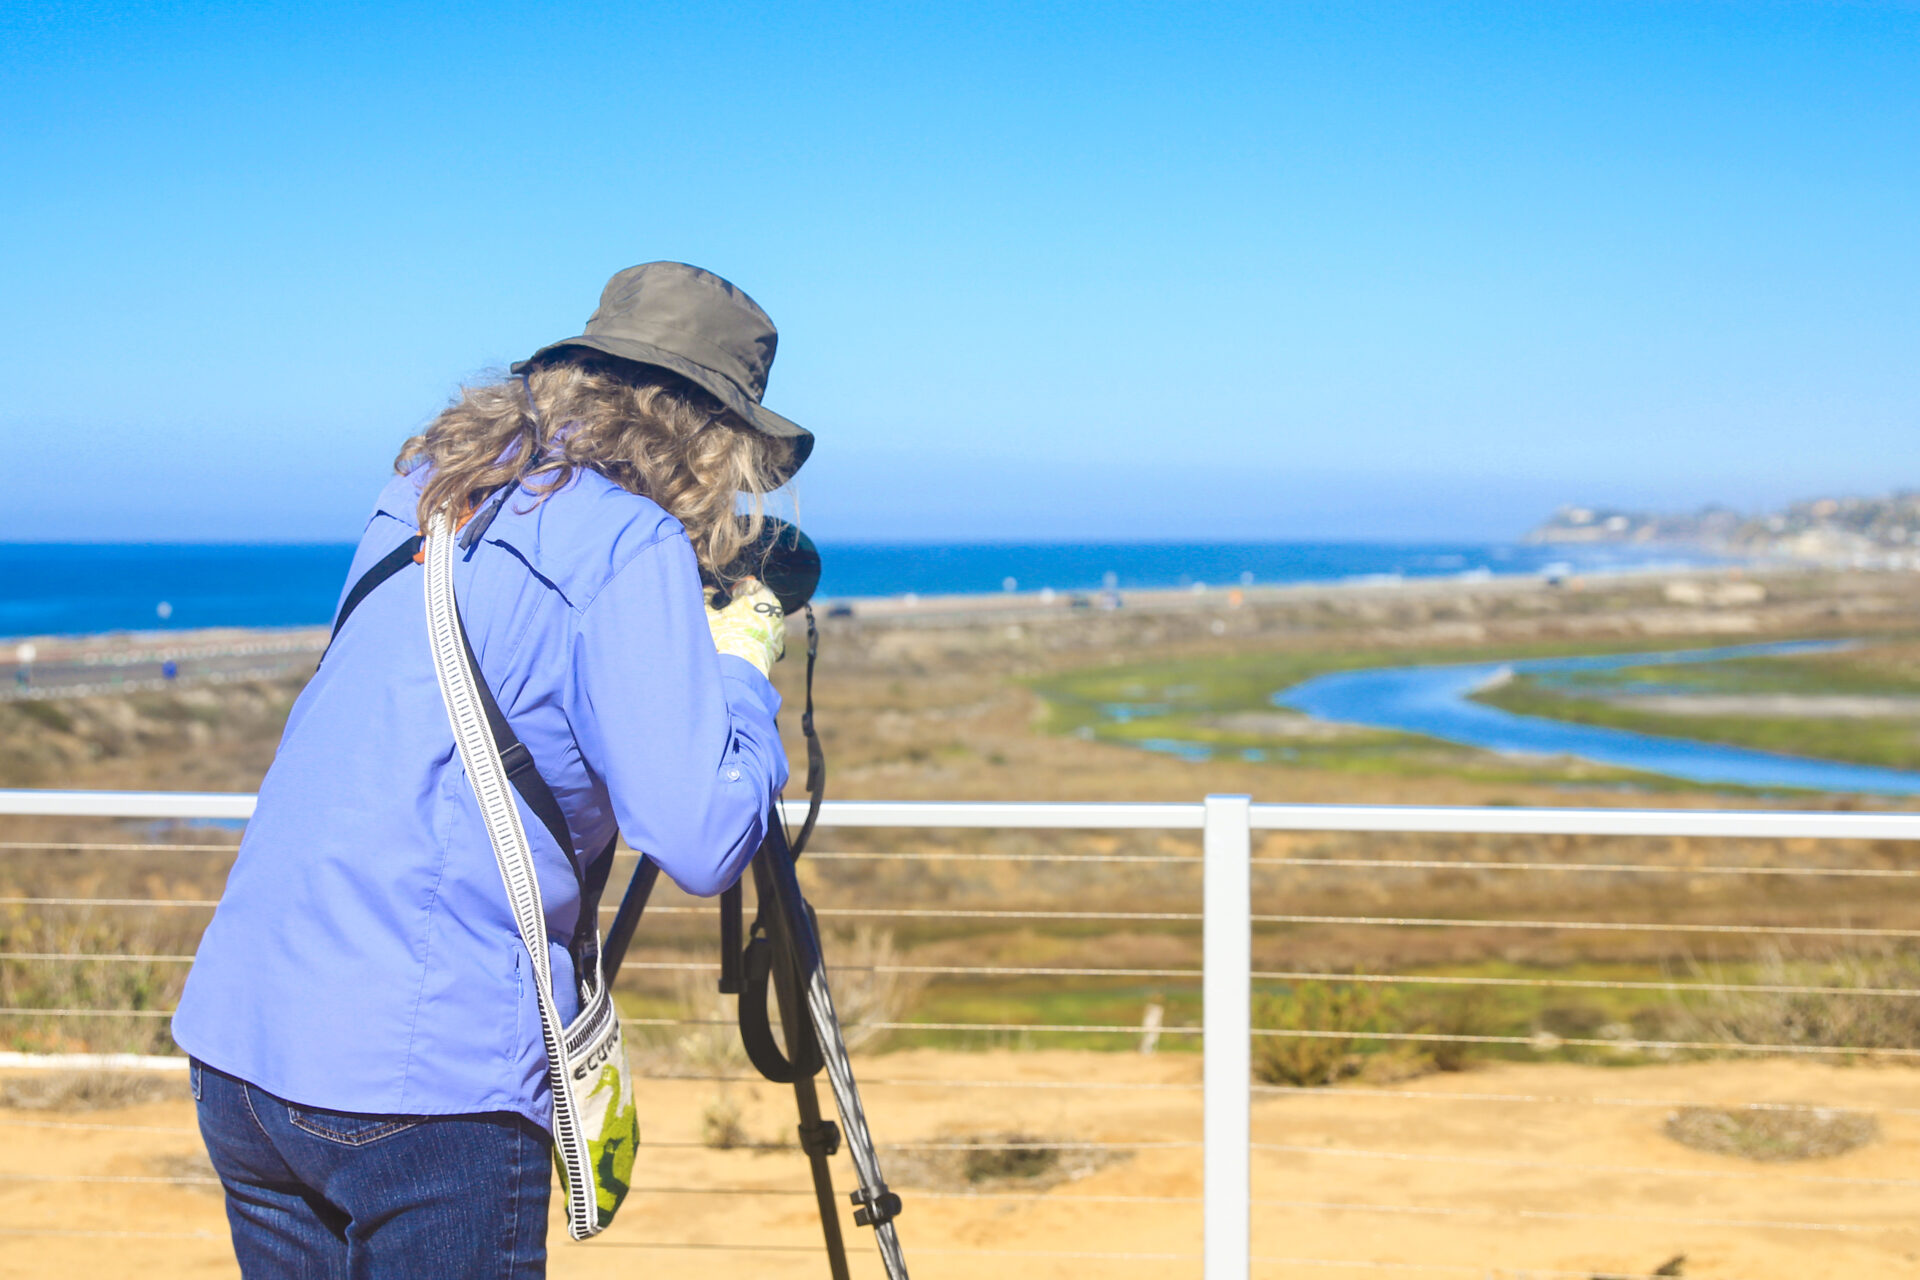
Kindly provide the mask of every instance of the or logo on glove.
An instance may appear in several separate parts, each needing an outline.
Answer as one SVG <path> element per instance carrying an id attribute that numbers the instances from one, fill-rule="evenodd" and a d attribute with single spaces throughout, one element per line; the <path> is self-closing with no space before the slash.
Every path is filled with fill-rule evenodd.
<path id="1" fill-rule="evenodd" d="M 741 657 L 769 676 L 772 666 L 784 653 L 785 639 L 784 613 L 777 596 L 757 579 L 746 579 L 737 584 L 728 602 L 723 607 L 713 607 L 717 592 L 707 592 L 707 618 L 717 651 Z"/>

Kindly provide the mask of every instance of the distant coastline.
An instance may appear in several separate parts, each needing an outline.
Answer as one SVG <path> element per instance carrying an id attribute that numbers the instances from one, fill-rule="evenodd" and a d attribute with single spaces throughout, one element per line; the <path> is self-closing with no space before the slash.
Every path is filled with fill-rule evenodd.
<path id="1" fill-rule="evenodd" d="M 1898 491 L 1888 495 L 1809 498 L 1778 509 L 1744 514 L 1723 506 L 1710 505 L 1688 512 L 1656 512 L 1594 506 L 1565 505 L 1527 535 L 1525 542 L 1538 546 L 1690 549 L 1710 554 L 1765 558 L 1832 567 L 1920 569 L 1920 491 Z"/>
<path id="2" fill-rule="evenodd" d="M 1565 546 L 1489 543 L 1197 542 L 1180 543 L 830 543 L 823 546 L 822 601 L 906 601 L 911 598 L 1076 596 L 1299 585 L 1593 574 L 1726 564 L 1724 556 L 1645 546 Z M 0 543 L 0 637 L 81 636 L 113 632 L 176 632 L 214 628 L 286 628 L 324 625 L 332 614 L 353 554 L 351 544 L 50 544 Z"/>

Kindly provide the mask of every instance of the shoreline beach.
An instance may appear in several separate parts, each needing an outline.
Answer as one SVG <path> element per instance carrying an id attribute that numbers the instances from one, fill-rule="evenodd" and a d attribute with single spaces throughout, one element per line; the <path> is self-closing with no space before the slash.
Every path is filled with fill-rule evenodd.
<path id="1" fill-rule="evenodd" d="M 998 608 L 986 602 L 1012 597 L 1032 606 L 1051 599 L 1096 601 L 1116 592 L 1132 597 L 1310 586 L 1361 587 L 1413 582 L 1456 582 L 1718 569 L 1730 563 L 1719 554 L 1680 547 L 1561 551 L 1507 544 L 1283 543 L 997 544 L 829 544 L 821 549 L 826 567 L 820 603 L 878 610 Z M 338 598 L 353 550 L 350 544 L 231 546 L 116 544 L 82 545 L 0 543 L 0 645 L 121 632 L 170 634 L 215 627 L 294 628 L 324 624 Z"/>
<path id="2" fill-rule="evenodd" d="M 1448 596 L 1489 591 L 1581 591 L 1591 585 L 1661 581 L 1716 581 L 1731 578 L 1799 577 L 1823 571 L 1801 564 L 1772 562 L 1707 565 L 1679 562 L 1611 567 L 1549 576 L 1536 571 L 1410 575 L 1373 574 L 1341 579 L 1304 579 L 1290 582 L 1212 583 L 1120 589 L 1095 588 L 933 593 L 907 591 L 878 595 L 817 595 L 813 604 L 818 615 L 845 607 L 861 619 L 898 621 L 921 617 L 964 622 L 971 616 L 1003 620 L 1014 614 L 1053 617 L 1085 610 L 1104 612 L 1187 611 L 1339 598 Z M 282 625 L 219 625 L 189 628 L 113 628 L 95 631 L 0 634 L 0 673 L 7 672 L 20 645 L 33 645 L 37 660 L 104 661 L 121 651 L 180 651 L 184 654 L 214 646 L 285 641 L 290 644 L 325 647 L 326 622 Z"/>

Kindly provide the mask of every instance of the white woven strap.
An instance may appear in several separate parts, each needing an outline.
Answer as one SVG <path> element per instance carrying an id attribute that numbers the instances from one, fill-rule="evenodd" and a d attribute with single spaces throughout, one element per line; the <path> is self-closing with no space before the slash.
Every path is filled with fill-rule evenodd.
<path id="1" fill-rule="evenodd" d="M 553 1138 L 568 1175 L 569 1218 L 576 1222 L 592 1222 L 596 1212 L 591 1163 L 572 1090 L 564 1028 L 553 1001 L 545 916 L 534 861 L 508 777 L 485 716 L 478 691 L 478 675 L 468 662 L 453 586 L 452 562 L 456 539 L 446 530 L 444 516 L 434 517 L 424 544 L 426 611 L 435 669 L 453 734 L 484 819 L 516 925 L 531 962 L 553 1097 Z"/>

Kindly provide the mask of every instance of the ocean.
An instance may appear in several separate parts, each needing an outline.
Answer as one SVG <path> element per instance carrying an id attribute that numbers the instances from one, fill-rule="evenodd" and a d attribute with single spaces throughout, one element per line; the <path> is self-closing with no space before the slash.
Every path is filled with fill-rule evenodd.
<path id="1" fill-rule="evenodd" d="M 1050 589 L 1057 592 L 1329 582 L 1387 577 L 1432 578 L 1525 574 L 1606 572 L 1664 564 L 1710 564 L 1711 558 L 1666 548 L 1608 548 L 1474 543 L 1271 542 L 1267 543 L 1110 543 L 822 544 L 821 600 L 887 596 L 973 594 Z M 0 636 L 73 635 L 126 630 L 311 626 L 329 621 L 354 549 L 350 544 L 14 544 L 0 544 Z"/>

